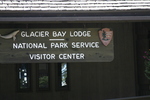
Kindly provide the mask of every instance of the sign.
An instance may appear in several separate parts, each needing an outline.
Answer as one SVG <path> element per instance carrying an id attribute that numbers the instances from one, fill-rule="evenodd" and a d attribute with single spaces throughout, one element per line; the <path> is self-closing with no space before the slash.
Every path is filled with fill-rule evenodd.
<path id="1" fill-rule="evenodd" d="M 18 29 L 20 30 L 12 29 L 1 29 L 0 32 L 4 34 L 0 34 L 0 63 L 39 63 L 58 62 L 110 62 L 113 60 L 114 56 L 113 34 L 113 33 L 112 29 L 108 28 L 102 28 L 104 29 L 96 28 L 65 28 L 59 29 L 55 28 L 57 29 Z"/>
<path id="2" fill-rule="evenodd" d="M 112 39 L 113 35 L 113 31 L 109 28 L 104 28 L 100 30 L 99 31 L 99 35 L 100 39 L 103 44 L 103 45 L 107 46 L 110 42 Z"/>

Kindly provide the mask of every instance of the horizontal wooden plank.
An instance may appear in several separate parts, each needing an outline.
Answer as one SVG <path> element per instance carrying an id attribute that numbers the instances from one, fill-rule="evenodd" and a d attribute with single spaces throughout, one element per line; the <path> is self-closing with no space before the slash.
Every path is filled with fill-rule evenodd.
<path id="1" fill-rule="evenodd" d="M 14 29 L 1 29 L 0 32 L 3 33 L 0 37 L 0 62 L 3 63 L 8 63 L 39 62 L 109 62 L 113 60 L 114 56 L 114 52 L 113 37 L 110 43 L 109 43 L 106 47 L 100 39 L 99 34 L 99 28 L 62 28 L 60 29 L 19 29 L 19 31 Z M 109 31 L 112 29 L 107 28 L 105 28 L 109 30 L 103 33 L 103 34 L 106 39 L 106 33 L 113 35 L 112 31 Z M 110 39 L 105 40 L 106 41 Z"/>
<path id="2" fill-rule="evenodd" d="M 84 16 L 86 17 L 0 17 L 0 21 L 3 22 L 11 22 L 9 21 L 18 22 L 36 22 L 34 21 L 39 22 L 44 22 L 49 21 L 53 22 L 58 21 L 72 21 L 70 22 L 75 21 L 143 21 L 150 20 L 150 17 L 148 16 L 135 16 L 137 17 L 133 16 L 102 16 L 98 17 L 94 16 L 90 17 Z"/>

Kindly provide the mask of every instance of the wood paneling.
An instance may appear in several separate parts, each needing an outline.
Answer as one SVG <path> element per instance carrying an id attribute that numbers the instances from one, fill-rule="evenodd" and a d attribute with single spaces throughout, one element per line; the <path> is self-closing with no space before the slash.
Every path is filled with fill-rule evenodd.
<path id="1" fill-rule="evenodd" d="M 5 36 L 8 32 L 10 34 L 9 35 L 13 33 L 15 29 L 1 29 L 0 32 L 2 33 L 0 37 L 0 63 L 39 63 L 60 62 L 110 62 L 113 60 L 114 56 L 114 49 L 113 38 L 107 46 L 104 46 L 102 42 L 100 42 L 98 30 L 101 28 L 54 28 L 40 29 L 36 28 L 38 29 L 18 29 L 20 30 L 16 35 L 16 40 L 14 41 L 11 39 L 1 38 L 1 36 Z M 59 39 L 63 39 L 65 40 L 58 41 L 56 40 Z M 113 32 L 114 31 L 110 31 L 106 30 L 109 32 Z M 48 39 L 56 39 L 54 40 L 50 40 Z"/>
<path id="2" fill-rule="evenodd" d="M 51 86 L 52 88 L 50 92 L 44 93 L 45 92 L 40 93 L 35 90 L 35 82 L 33 82 L 33 91 L 28 93 L 19 93 L 15 92 L 15 85 L 14 87 L 15 81 L 14 77 L 15 71 L 15 65 L 13 64 L 0 64 L 0 88 L 1 86 L 0 93 L 0 98 L 2 98 L 2 100 L 12 100 L 10 97 L 14 98 L 13 100 L 34 100 L 40 100 L 44 97 L 44 100 L 102 100 L 115 98 L 135 96 L 135 69 L 134 54 L 133 33 L 133 28 L 132 23 L 100 23 L 94 24 L 95 26 L 96 27 L 112 27 L 114 31 L 114 60 L 111 62 L 98 62 L 96 63 L 86 62 L 69 63 L 70 69 L 70 90 L 68 91 L 55 91 L 55 74 L 53 70 L 54 70 L 55 64 L 51 67 L 52 75 L 51 82 L 52 82 Z M 11 79 L 12 83 L 12 84 L 8 83 Z M 33 75 L 33 80 L 31 81 L 34 81 L 35 76 Z M 32 74 L 35 74 L 34 70 Z M 4 98 L 9 98 L 7 99 Z"/>
<path id="3" fill-rule="evenodd" d="M 144 73 L 145 73 L 145 66 L 143 56 L 145 51 L 148 51 L 150 47 L 150 42 L 149 38 L 150 30 L 150 23 L 136 23 L 136 25 L 135 25 L 137 30 L 135 31 L 137 36 L 137 41 L 136 39 L 137 43 L 137 68 L 138 76 L 137 74 L 138 80 L 139 84 L 138 82 L 139 89 L 138 94 L 141 95 L 148 95 L 150 94 L 149 89 L 149 83 L 150 83 L 149 79 L 147 79 Z"/>

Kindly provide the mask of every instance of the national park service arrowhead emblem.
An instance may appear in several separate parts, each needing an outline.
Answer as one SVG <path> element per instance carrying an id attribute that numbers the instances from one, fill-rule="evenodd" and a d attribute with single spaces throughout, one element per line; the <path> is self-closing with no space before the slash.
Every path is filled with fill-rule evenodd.
<path id="1" fill-rule="evenodd" d="M 109 28 L 105 28 L 101 29 L 98 31 L 99 37 L 104 46 L 106 46 L 111 42 L 113 35 L 113 31 Z"/>

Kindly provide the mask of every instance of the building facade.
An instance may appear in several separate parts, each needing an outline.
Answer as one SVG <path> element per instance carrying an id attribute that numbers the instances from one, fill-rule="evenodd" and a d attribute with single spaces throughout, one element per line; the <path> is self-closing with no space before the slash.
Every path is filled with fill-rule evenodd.
<path id="1" fill-rule="evenodd" d="M 68 8 L 61 7 L 67 4 L 55 6 L 52 11 L 48 10 L 51 8 L 44 7 L 44 5 L 40 7 L 36 6 L 30 7 L 26 7 L 25 4 L 32 2 L 30 1 L 20 1 L 19 5 L 24 5 L 24 12 L 22 6 L 17 6 L 15 11 L 11 11 L 12 7 L 10 5 L 7 9 L 7 7 L 1 6 L 0 22 L 0 28 L 1 32 L 7 32 L 5 33 L 1 33 L 0 44 L 1 63 L 0 66 L 0 100 L 34 100 L 32 99 L 40 100 L 42 99 L 47 100 L 102 100 L 118 98 L 141 96 L 145 95 L 149 95 L 149 80 L 145 76 L 145 69 L 143 56 L 145 51 L 149 49 L 150 20 L 149 5 L 145 8 L 139 9 L 139 7 L 131 7 L 130 10 L 125 10 L 118 7 L 116 10 L 112 10 L 116 7 L 109 8 L 107 4 L 107 9 L 102 10 L 99 4 L 105 2 L 95 1 L 88 1 L 96 4 L 98 6 L 93 8 L 93 4 L 89 4 L 89 8 L 85 9 L 87 7 L 78 7 L 79 3 L 83 4 L 88 3 L 84 1 L 76 2 L 76 7 L 72 11 L 73 7 L 68 6 L 70 10 L 64 11 Z M 113 53 L 113 61 L 97 61 L 93 58 L 96 61 L 80 60 L 64 60 L 62 61 L 58 60 L 49 61 L 51 62 L 38 60 L 36 61 L 30 61 L 25 58 L 23 52 L 25 51 L 27 55 L 33 49 L 26 49 L 28 50 L 21 49 L 14 51 L 12 47 L 8 47 L 10 42 L 16 43 L 18 42 L 10 39 L 3 38 L 2 36 L 9 32 L 13 30 L 32 30 L 37 29 L 41 30 L 52 29 L 56 29 L 60 30 L 67 29 L 71 29 L 75 30 L 80 29 L 86 30 L 91 28 L 98 29 L 109 28 L 113 29 L 113 45 L 112 43 L 113 50 L 110 52 Z M 58 53 L 64 52 L 67 53 L 71 51 L 67 49 L 61 49 Z M 46 40 L 40 40 L 40 38 L 33 40 L 28 39 L 29 42 L 33 41 L 37 41 L 41 42 Z M 86 52 L 92 53 L 88 47 L 87 49 L 83 49 L 82 53 Z M 76 38 L 74 41 L 82 42 L 84 40 Z M 19 55 L 20 58 L 16 60 L 12 59 Z M 15 4 L 13 7 L 15 7 L 17 1 L 10 1 Z M 39 48 L 39 52 L 46 52 Z M 105 58 L 105 56 L 100 55 L 99 58 Z M 70 37 L 65 40 L 70 42 Z M 90 6 L 92 6 L 92 11 L 89 10 Z M 7 6 L 4 4 L 8 1 L 0 2 Z M 45 2 L 53 3 L 53 1 L 47 1 Z M 18 34 L 15 38 L 19 40 Z M 38 11 L 43 8 L 45 11 Z M 104 45 L 104 52 L 106 47 Z M 148 0 L 143 2 L 149 2 Z M 102 44 L 98 46 L 103 46 Z M 10 2 L 9 0 L 8 6 Z M 132 0 L 130 3 L 132 4 Z M 33 10 L 30 9 L 37 9 Z"/>

